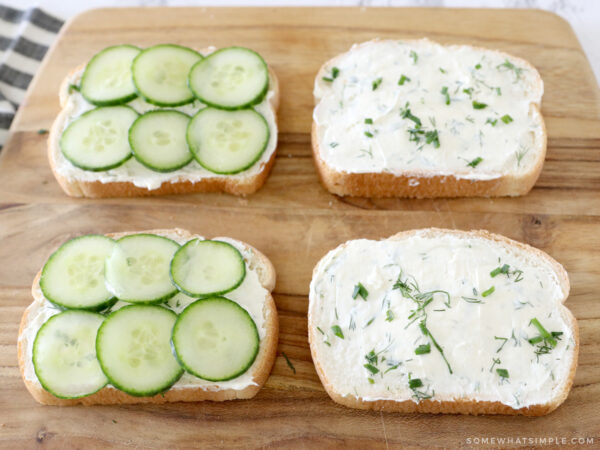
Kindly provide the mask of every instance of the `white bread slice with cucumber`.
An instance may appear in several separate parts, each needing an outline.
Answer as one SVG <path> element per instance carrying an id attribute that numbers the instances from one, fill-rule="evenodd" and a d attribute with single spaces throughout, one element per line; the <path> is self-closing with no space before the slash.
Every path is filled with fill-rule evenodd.
<path id="1" fill-rule="evenodd" d="M 253 290 L 244 292 L 262 292 L 264 298 L 246 299 L 240 303 L 248 302 L 245 308 L 256 315 L 262 313 L 262 317 L 254 317 L 260 336 L 258 352 L 251 366 L 239 377 L 227 381 L 217 382 L 206 381 L 186 373 L 173 385 L 162 393 L 147 397 L 130 395 L 109 385 L 90 395 L 71 399 L 58 398 L 42 387 L 32 363 L 33 342 L 39 329 L 46 320 L 59 312 L 44 296 L 40 287 L 41 270 L 36 276 L 32 286 L 33 303 L 24 311 L 20 326 L 18 342 L 18 355 L 20 372 L 27 388 L 36 401 L 48 405 L 76 405 L 154 403 L 204 401 L 202 400 L 220 401 L 251 398 L 260 390 L 268 378 L 275 359 L 278 339 L 278 320 L 277 311 L 271 293 L 275 286 L 275 270 L 268 258 L 262 253 L 248 244 L 228 238 L 215 238 L 229 243 L 238 249 L 245 260 L 246 278 L 240 287 L 240 296 L 246 283 L 260 283 Z M 205 239 L 201 236 L 176 228 L 145 231 L 138 233 L 147 233 L 167 237 L 182 244 L 196 238 Z M 139 232 L 108 233 L 106 236 L 117 239 Z M 235 290 L 223 296 L 236 299 Z"/>
<path id="2" fill-rule="evenodd" d="M 49 163 L 54 175 L 64 192 L 70 196 L 98 198 L 111 197 L 128 197 L 182 194 L 197 192 L 222 192 L 238 195 L 250 194 L 258 190 L 265 182 L 275 161 L 277 141 L 277 112 L 279 105 L 279 81 L 273 69 L 268 66 L 268 90 L 263 100 L 252 107 L 267 120 L 270 134 L 267 145 L 260 157 L 252 166 L 238 173 L 227 174 L 213 173 L 193 160 L 186 166 L 174 171 L 164 172 L 153 171 L 141 164 L 133 157 L 120 166 L 109 170 L 96 172 L 83 169 L 74 165 L 62 154 L 60 141 L 63 133 L 67 126 L 84 111 L 89 111 L 92 107 L 86 100 L 73 86 L 79 86 L 87 64 L 82 64 L 71 71 L 62 82 L 59 91 L 59 97 L 61 109 L 50 130 L 47 142 Z M 140 97 L 127 104 L 135 108 L 140 114 L 157 108 Z M 204 104 L 196 100 L 191 104 L 163 108 L 179 110 L 191 116 Z M 214 46 L 199 50 L 204 57 L 216 51 Z"/>
<path id="3" fill-rule="evenodd" d="M 332 193 L 344 196 L 429 198 L 479 196 L 523 196 L 533 187 L 541 172 L 546 152 L 547 135 L 540 109 L 544 86 L 539 73 L 529 62 L 503 52 L 464 45 L 443 46 L 427 39 L 402 41 L 374 40 L 359 44 L 323 64 L 316 76 L 314 88 L 315 104 L 312 129 L 313 156 L 322 184 Z"/>
<path id="4" fill-rule="evenodd" d="M 461 231 L 430 228 L 403 232 L 379 241 L 361 239 L 346 242 L 324 256 L 315 267 L 309 293 L 308 331 L 312 357 L 318 374 L 327 392 L 334 401 L 347 407 L 396 412 L 529 415 L 538 416 L 550 413 L 566 399 L 574 379 L 578 358 L 579 338 L 577 321 L 564 303 L 569 294 L 569 278 L 563 267 L 543 251 L 486 231 Z"/>

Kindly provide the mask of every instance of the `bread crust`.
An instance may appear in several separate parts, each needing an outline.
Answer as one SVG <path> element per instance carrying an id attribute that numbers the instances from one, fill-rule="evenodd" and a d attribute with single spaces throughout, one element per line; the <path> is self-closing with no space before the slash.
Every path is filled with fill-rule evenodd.
<path id="1" fill-rule="evenodd" d="M 526 251 L 536 258 L 543 259 L 552 267 L 558 277 L 563 294 L 561 314 L 566 323 L 570 325 L 575 343 L 573 359 L 564 388 L 555 397 L 552 402 L 515 409 L 505 404 L 498 402 L 457 399 L 453 401 L 439 401 L 428 399 L 417 403 L 411 400 L 396 401 L 392 400 L 381 400 L 373 401 L 349 395 L 345 396 L 339 393 L 328 379 L 319 361 L 316 351 L 316 343 L 319 338 L 316 329 L 315 319 L 309 307 L 308 318 L 308 335 L 312 358 L 319 377 L 328 395 L 337 403 L 351 408 L 391 412 L 410 413 L 416 412 L 437 414 L 442 413 L 478 415 L 483 414 L 492 414 L 538 416 L 549 414 L 565 401 L 572 386 L 576 371 L 580 341 L 577 321 L 569 309 L 564 306 L 570 290 L 570 285 L 568 275 L 563 266 L 543 251 L 525 244 L 485 230 L 477 230 L 467 231 L 433 228 L 404 231 L 400 232 L 385 240 L 400 240 L 408 238 L 418 233 L 428 237 L 434 237 L 450 234 L 462 237 L 473 237 L 486 239 L 509 247 Z M 317 263 L 313 272 L 313 277 L 322 260 Z M 341 247 L 348 245 L 344 243 Z"/>
<path id="2" fill-rule="evenodd" d="M 372 197 L 376 198 L 395 197 L 419 198 L 458 197 L 472 197 L 519 196 L 527 194 L 534 186 L 541 173 L 547 149 L 547 132 L 541 111 L 541 104 L 531 104 L 533 112 L 539 114 L 542 130 L 541 147 L 538 158 L 530 170 L 520 175 L 506 174 L 493 179 L 481 180 L 470 179 L 453 175 L 441 175 L 433 171 L 409 171 L 399 174 L 394 174 L 387 172 L 372 172 L 356 173 L 336 170 L 328 165 L 321 156 L 316 123 L 313 119 L 311 134 L 313 158 L 322 185 L 331 193 L 342 196 Z M 527 61 L 504 52 L 473 46 L 469 46 L 474 49 L 498 54 L 515 61 L 538 75 L 538 85 L 543 83 L 535 67 Z M 316 79 L 320 79 L 331 62 L 344 54 L 340 54 L 324 63 L 318 71 Z M 381 41 L 375 39 L 364 43 L 375 42 Z M 420 42 L 417 40 L 408 40 L 404 42 Z M 315 97 L 315 105 L 319 102 Z"/>
<path id="3" fill-rule="evenodd" d="M 42 404 L 49 405 L 69 406 L 78 404 L 87 405 L 96 405 L 150 403 L 160 404 L 171 402 L 220 401 L 251 398 L 255 396 L 265 383 L 268 378 L 276 357 L 276 352 L 278 341 L 279 325 L 277 311 L 271 292 L 274 288 L 276 276 L 273 265 L 265 255 L 250 245 L 242 243 L 247 249 L 252 250 L 253 258 L 246 263 L 258 272 L 259 279 L 262 286 L 269 291 L 264 308 L 266 335 L 261 341 L 259 351 L 252 372 L 253 379 L 256 384 L 239 390 L 230 388 L 226 389 L 209 389 L 198 387 L 172 388 L 165 392 L 151 397 L 138 397 L 132 396 L 113 387 L 108 386 L 89 396 L 76 399 L 59 399 L 44 389 L 39 382 L 33 382 L 25 378 L 25 344 L 21 338 L 23 332 L 29 324 L 29 314 L 32 307 L 37 302 L 47 301 L 37 293 L 41 271 L 35 277 L 32 287 L 32 294 L 35 300 L 25 311 L 22 317 L 19 330 L 18 349 L 19 368 L 26 387 L 35 400 Z M 156 234 L 174 233 L 183 238 L 190 239 L 198 236 L 185 230 L 177 229 L 158 229 L 139 232 Z M 123 232 L 125 233 L 110 233 L 106 236 L 117 238 L 138 232 Z"/>
<path id="4" fill-rule="evenodd" d="M 53 155 L 59 150 L 57 146 L 58 138 L 62 133 L 65 122 L 68 118 L 68 111 L 64 109 L 69 95 L 69 81 L 74 74 L 84 69 L 86 64 L 81 64 L 71 71 L 63 80 L 59 89 L 59 100 L 62 109 L 51 126 L 47 141 L 47 154 L 52 172 L 58 183 L 66 194 L 73 197 L 103 198 L 116 197 L 135 197 L 193 193 L 198 192 L 223 192 L 236 195 L 247 195 L 255 192 L 263 186 L 275 161 L 276 148 L 257 174 L 242 177 L 220 176 L 205 178 L 195 182 L 188 180 L 182 180 L 174 182 L 163 182 L 159 188 L 150 190 L 144 187 L 140 187 L 131 182 L 126 181 L 116 182 L 86 181 L 68 178 L 58 173 Z M 276 124 L 280 98 L 279 81 L 274 71 L 268 66 L 270 87 L 274 94 L 270 100 L 270 104 L 273 109 Z M 204 53 L 208 49 L 202 49 Z"/>

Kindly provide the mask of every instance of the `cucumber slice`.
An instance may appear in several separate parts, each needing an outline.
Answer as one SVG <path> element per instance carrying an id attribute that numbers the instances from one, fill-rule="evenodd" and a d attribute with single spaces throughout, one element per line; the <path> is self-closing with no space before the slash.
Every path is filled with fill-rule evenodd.
<path id="1" fill-rule="evenodd" d="M 104 266 L 106 258 L 111 255 L 116 245 L 115 241 L 105 236 L 99 235 L 88 235 L 69 240 L 53 253 L 43 267 L 40 279 L 40 287 L 46 299 L 60 307 L 75 309 L 86 309 L 98 311 L 114 304 L 116 300 L 112 294 L 105 286 L 104 273 Z"/>
<path id="2" fill-rule="evenodd" d="M 187 140 L 189 148 L 197 161 L 209 171 L 220 174 L 233 174 L 241 172 L 253 166 L 260 158 L 268 144 L 270 132 L 267 122 L 262 115 L 251 109 L 228 111 L 208 107 L 201 110 L 191 119 L 187 131 Z"/>
<path id="3" fill-rule="evenodd" d="M 246 274 L 245 262 L 240 252 L 235 247 L 228 243 L 220 241 L 193 239 L 182 246 L 175 254 L 171 262 L 170 273 L 174 284 L 184 293 L 192 297 L 199 297 L 222 294 L 231 291 L 240 285 L 244 279 Z"/>
<path id="4" fill-rule="evenodd" d="M 177 293 L 177 289 L 172 283 L 169 276 L 169 265 L 173 256 L 180 246 L 174 241 L 164 237 L 151 234 L 134 234 L 122 238 L 118 240 L 114 250 L 106 261 L 105 272 L 106 284 L 109 290 L 120 300 L 131 303 L 159 303 L 168 299 Z"/>
<path id="5" fill-rule="evenodd" d="M 96 108 L 83 114 L 69 125 L 64 131 L 60 140 L 60 145 L 63 155 L 75 166 L 85 170 L 96 171 L 103 171 L 120 166 L 131 157 L 131 151 L 128 140 L 128 130 L 138 116 L 137 112 L 128 106 L 112 106 Z"/>
<path id="6" fill-rule="evenodd" d="M 102 389 L 108 382 L 97 360 L 95 344 L 97 332 L 105 318 L 100 314 L 84 311 L 66 311 L 53 316 L 44 323 L 38 331 L 34 341 L 32 362 L 38 379 L 45 390 L 60 398 L 78 398 L 90 395 Z"/>
<path id="7" fill-rule="evenodd" d="M 140 163 L 154 171 L 163 172 L 169 172 L 177 170 L 187 165 L 193 158 L 188 148 L 186 137 L 186 130 L 191 117 L 181 112 L 173 110 L 154 110 L 146 113 L 136 119 L 129 131 L 129 142 L 135 157 Z"/>
<path id="8" fill-rule="evenodd" d="M 190 69 L 195 63 L 202 59 L 202 55 L 189 48 L 171 44 L 162 44 L 145 49 L 134 59 L 132 67 L 133 80 L 138 92 L 147 102 L 160 106 L 178 106 L 192 102 L 195 98 L 187 83 Z"/>
<path id="9" fill-rule="evenodd" d="M 259 337 L 256 325 L 246 310 L 236 303 L 223 297 L 212 297 L 199 300 L 189 305 L 179 316 L 173 329 L 172 342 L 178 359 L 186 371 L 200 378 L 211 381 L 223 381 L 236 378 L 248 370 L 256 358 L 259 348 Z"/>
<path id="10" fill-rule="evenodd" d="M 79 91 L 88 102 L 98 106 L 108 106 L 126 103 L 134 99 L 137 95 L 132 78 L 131 66 L 134 59 L 140 52 L 140 48 L 130 45 L 119 45 L 106 48 L 95 55 L 88 63 L 82 76 Z"/>
<path id="11" fill-rule="evenodd" d="M 128 305 L 110 314 L 99 329 L 96 341 L 96 352 L 102 369 L 113 386 L 133 396 L 151 396 L 169 389 L 183 374 L 183 370 L 172 353 L 170 339 L 173 327 L 177 317 L 175 313 L 163 307 L 154 305 Z"/>
<path id="12" fill-rule="evenodd" d="M 230 47 L 221 49 L 209 55 L 204 59 L 196 63 L 192 68 L 189 75 L 189 86 L 195 96 L 205 104 L 225 109 L 238 109 L 247 107 L 261 102 L 268 91 L 269 79 L 267 64 L 259 54 L 249 49 L 241 47 Z"/>

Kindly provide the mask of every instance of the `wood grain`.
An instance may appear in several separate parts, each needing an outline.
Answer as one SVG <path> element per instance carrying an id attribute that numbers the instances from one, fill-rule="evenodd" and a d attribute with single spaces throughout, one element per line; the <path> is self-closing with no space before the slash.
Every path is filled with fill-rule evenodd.
<path id="1" fill-rule="evenodd" d="M 258 447 L 381 448 L 397 446 L 466 446 L 468 437 L 593 437 L 600 443 L 600 302 L 600 93 L 586 58 L 568 24 L 554 15 L 542 11 L 417 9 L 294 8 L 236 9 L 173 8 L 167 9 L 110 9 L 87 12 L 71 21 L 49 54 L 13 124 L 11 136 L 0 157 L 0 446 L 11 448 L 40 444 L 52 447 Z M 564 264 L 571 277 L 572 291 L 567 303 L 579 321 L 581 336 L 580 360 L 573 390 L 563 407 L 543 418 L 406 415 L 349 410 L 333 403 L 324 392 L 311 361 L 306 329 L 307 293 L 313 266 L 329 249 L 350 238 L 383 238 L 402 230 L 431 226 L 467 229 L 484 228 L 539 247 Z M 30 282 L 50 252 L 65 240 L 76 235 L 175 226 L 206 235 L 229 235 L 258 247 L 274 262 L 278 275 L 275 297 L 280 316 L 279 356 L 267 385 L 253 400 L 240 402 L 72 408 L 38 406 L 27 393 L 18 372 L 15 346 L 20 315 L 31 300 Z M 538 68 L 545 83 L 543 110 L 549 133 L 548 155 L 541 177 L 531 194 L 523 198 L 428 200 L 338 198 L 320 187 L 312 162 L 309 137 L 314 76 L 322 62 L 347 49 L 352 43 L 373 38 L 417 38 L 423 35 L 444 43 L 465 43 L 503 50 L 528 59 Z M 280 141 L 275 167 L 263 190 L 242 199 L 217 193 L 147 199 L 71 199 L 64 195 L 51 175 L 45 155 L 45 136 L 37 131 L 48 128 L 58 111 L 57 87 L 67 71 L 107 45 L 127 42 L 144 46 L 167 41 L 197 47 L 242 44 L 258 50 L 274 68 L 281 80 Z M 285 351 L 296 369 L 295 375 L 280 354 Z"/>

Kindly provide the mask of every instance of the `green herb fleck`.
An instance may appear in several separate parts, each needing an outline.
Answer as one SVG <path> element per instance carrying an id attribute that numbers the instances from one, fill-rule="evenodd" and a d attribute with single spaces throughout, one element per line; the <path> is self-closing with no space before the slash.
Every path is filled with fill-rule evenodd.
<path id="1" fill-rule="evenodd" d="M 495 291 L 495 288 L 496 287 L 492 286 L 490 288 L 485 291 L 481 294 L 484 298 L 490 295 Z"/>
<path id="2" fill-rule="evenodd" d="M 508 338 L 494 336 L 494 339 L 497 340 L 502 340 L 503 342 L 500 347 L 496 350 L 496 353 L 498 353 L 501 351 L 508 340 Z"/>
<path id="3" fill-rule="evenodd" d="M 318 326 L 316 327 L 319 332 L 323 335 L 325 335 L 324 331 Z"/>
<path id="4" fill-rule="evenodd" d="M 450 105 L 451 101 L 450 102 L 450 97 L 448 92 L 448 88 L 447 86 L 443 86 L 441 90 L 441 94 L 445 96 L 445 101 L 446 105 Z"/>
<path id="5" fill-rule="evenodd" d="M 385 320 L 389 322 L 393 321 L 395 317 L 392 311 L 388 309 L 386 313 L 386 318 Z"/>
<path id="6" fill-rule="evenodd" d="M 414 378 L 416 379 L 410 379 L 409 382 L 409 388 L 411 389 L 415 389 L 423 386 L 422 380 L 418 378 Z"/>
<path id="7" fill-rule="evenodd" d="M 453 372 L 451 367 L 448 361 L 445 356 L 444 352 L 442 348 L 437 342 L 427 327 L 425 321 L 421 321 L 419 325 L 423 334 L 429 337 L 433 344 L 440 353 L 446 364 L 448 368 L 450 374 L 454 373 Z"/>
<path id="8" fill-rule="evenodd" d="M 48 130 L 46 129 L 39 129 L 37 132 L 38 135 L 44 135 L 48 133 Z"/>
<path id="9" fill-rule="evenodd" d="M 371 364 L 368 363 L 363 366 L 365 368 L 374 375 L 380 372 L 380 371 L 378 368 Z"/>
<path id="10" fill-rule="evenodd" d="M 483 158 L 481 157 L 477 157 L 471 161 L 466 165 L 472 167 L 474 168 L 483 161 Z"/>
<path id="11" fill-rule="evenodd" d="M 412 80 L 403 74 L 400 78 L 398 82 L 398 85 L 402 86 L 403 85 L 408 81 L 409 82 Z"/>
<path id="12" fill-rule="evenodd" d="M 444 74 L 448 73 L 447 72 L 446 70 L 441 67 L 439 67 L 439 71 Z"/>
<path id="13" fill-rule="evenodd" d="M 480 63 L 479 63 L 475 65 L 475 69 L 478 70 L 482 68 L 480 67 L 482 67 Z"/>
<path id="14" fill-rule="evenodd" d="M 505 115 L 501 117 L 501 119 L 505 124 L 509 124 L 509 123 L 513 122 L 513 120 L 511 116 L 507 114 L 505 114 Z"/>
<path id="15" fill-rule="evenodd" d="M 69 84 L 68 89 L 68 93 L 70 94 L 74 91 L 75 91 L 79 92 L 80 90 L 79 86 L 78 86 L 74 84 Z"/>
<path id="16" fill-rule="evenodd" d="M 331 327 L 331 328 L 334 334 L 335 335 L 340 338 L 343 339 L 344 339 L 344 335 L 341 329 L 338 325 L 335 325 Z"/>
<path id="17" fill-rule="evenodd" d="M 496 119 L 488 118 L 485 123 L 488 124 L 488 123 L 492 125 L 492 126 L 496 126 L 496 125 L 498 121 L 498 119 Z"/>
<path id="18" fill-rule="evenodd" d="M 365 328 L 372 324 L 375 319 L 375 317 L 374 317 L 370 319 L 363 328 Z"/>
<path id="19" fill-rule="evenodd" d="M 439 130 L 434 130 L 432 131 L 427 131 L 425 134 L 426 143 L 429 144 L 433 144 L 434 148 L 439 148 L 440 146 L 438 131 Z"/>
<path id="20" fill-rule="evenodd" d="M 511 267 L 507 264 L 503 264 L 505 265 L 498 267 L 492 271 L 490 272 L 490 276 L 493 278 L 500 274 L 509 274 L 509 267 Z"/>
<path id="21" fill-rule="evenodd" d="M 373 134 L 371 132 L 367 131 L 364 132 L 365 136 L 366 136 L 370 138 L 373 138 Z"/>
<path id="22" fill-rule="evenodd" d="M 365 118 L 364 123 L 367 124 L 373 124 L 373 120 L 370 118 Z"/>
<path id="23" fill-rule="evenodd" d="M 421 344 L 423 345 L 419 345 L 415 350 L 415 354 L 418 355 L 426 354 L 430 353 L 431 349 L 430 344 Z"/>
<path id="24" fill-rule="evenodd" d="M 515 83 L 519 80 L 524 69 L 516 66 L 507 59 L 506 58 L 505 62 L 497 66 L 496 65 L 497 70 L 502 71 L 510 71 L 514 72 L 515 76 Z"/>
<path id="25" fill-rule="evenodd" d="M 377 89 L 380 85 L 382 82 L 382 77 L 378 78 L 372 82 L 372 89 L 373 91 Z"/>
<path id="26" fill-rule="evenodd" d="M 413 50 L 411 50 L 409 55 L 413 60 L 413 64 L 415 64 L 416 65 L 418 61 L 418 54 Z"/>
<path id="27" fill-rule="evenodd" d="M 335 67 L 332 68 L 331 76 L 329 77 L 322 77 L 323 80 L 329 82 L 331 82 L 338 77 L 340 71 L 339 68 Z"/>
<path id="28" fill-rule="evenodd" d="M 470 98 L 472 96 L 473 88 L 465 88 L 464 90 L 463 88 L 463 92 L 467 94 Z"/>
<path id="29" fill-rule="evenodd" d="M 508 370 L 502 368 L 498 368 L 497 370 L 496 368 L 496 373 L 501 377 L 505 379 L 509 378 L 509 374 Z"/>
<path id="30" fill-rule="evenodd" d="M 359 296 L 364 300 L 366 301 L 368 296 L 368 292 L 366 288 L 359 282 L 354 288 L 352 296 L 353 299 L 355 299 Z"/>
<path id="31" fill-rule="evenodd" d="M 487 107 L 488 105 L 484 103 L 476 102 L 478 101 L 473 100 L 472 103 L 473 108 L 479 110 L 479 109 L 483 109 Z"/>
<path id="32" fill-rule="evenodd" d="M 334 148 L 338 146 L 340 144 L 336 142 L 332 142 L 329 144 L 331 148 Z"/>
<path id="33" fill-rule="evenodd" d="M 295 374 L 296 374 L 296 370 L 292 363 L 291 362 L 288 357 L 285 353 L 286 352 L 282 352 L 282 354 L 285 359 L 288 366 L 293 372 Z"/>
<path id="34" fill-rule="evenodd" d="M 368 381 L 370 384 L 374 384 L 376 382 L 372 379 L 374 378 L 368 377 Z"/>

